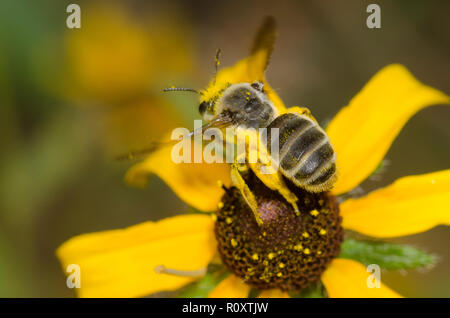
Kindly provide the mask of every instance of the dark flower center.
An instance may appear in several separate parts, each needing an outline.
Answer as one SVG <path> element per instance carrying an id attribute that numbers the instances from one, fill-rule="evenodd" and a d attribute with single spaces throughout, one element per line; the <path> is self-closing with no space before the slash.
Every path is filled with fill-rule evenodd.
<path id="1" fill-rule="evenodd" d="M 258 201 L 259 211 L 263 224 L 258 225 L 252 212 L 243 200 L 237 188 L 229 188 L 223 197 L 221 207 L 217 213 L 217 220 L 215 224 L 215 231 L 220 256 L 229 270 L 253 287 L 260 289 L 278 288 L 285 291 L 292 290 L 301 290 L 311 283 L 319 280 L 320 276 L 332 259 L 338 256 L 343 238 L 343 231 L 339 214 L 339 208 L 336 198 L 328 192 L 322 193 L 310 193 L 295 187 L 291 189 L 297 196 L 299 200 L 298 204 L 301 214 L 297 216 L 292 208 L 281 196 L 265 187 L 261 182 L 252 175 L 247 181 Z"/>

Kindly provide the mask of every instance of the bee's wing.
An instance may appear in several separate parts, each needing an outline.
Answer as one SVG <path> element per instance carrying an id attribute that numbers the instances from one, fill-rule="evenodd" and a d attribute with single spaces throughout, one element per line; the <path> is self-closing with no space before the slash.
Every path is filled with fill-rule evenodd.
<path id="1" fill-rule="evenodd" d="M 260 81 L 264 81 L 264 73 L 269 63 L 270 59 L 277 37 L 277 29 L 275 17 L 269 16 L 264 19 L 264 20 L 256 35 L 254 39 L 253 45 L 251 49 L 251 55 L 249 58 L 247 66 L 250 77 Z"/>

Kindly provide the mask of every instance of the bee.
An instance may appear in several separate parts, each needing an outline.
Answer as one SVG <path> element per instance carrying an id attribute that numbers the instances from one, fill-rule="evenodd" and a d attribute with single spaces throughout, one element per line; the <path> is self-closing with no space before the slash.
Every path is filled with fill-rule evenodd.
<path id="1" fill-rule="evenodd" d="M 279 134 L 279 153 L 273 173 L 263 174 L 260 170 L 262 163 L 231 164 L 231 178 L 234 186 L 238 188 L 247 203 L 255 214 L 257 221 L 262 222 L 259 218 L 257 202 L 245 180 L 246 171 L 250 168 L 261 181 L 272 190 L 277 190 L 293 207 L 296 213 L 300 213 L 296 203 L 298 199 L 289 189 L 285 181 L 286 178 L 296 186 L 310 192 L 320 192 L 330 190 L 336 181 L 336 155 L 325 131 L 321 128 L 308 109 L 299 107 L 293 107 L 286 110 L 282 110 L 274 105 L 277 96 L 266 82 L 264 76 L 276 37 L 276 31 L 275 20 L 268 16 L 257 34 L 250 56 L 237 68 L 241 75 L 231 75 L 229 70 L 224 70 L 221 75 L 216 72 L 219 64 L 220 50 L 216 53 L 216 70 L 214 79 L 204 91 L 198 91 L 188 88 L 169 88 L 164 91 L 191 91 L 200 94 L 199 113 L 207 124 L 203 127 L 226 127 L 251 129 L 267 128 L 267 130 L 278 129 Z M 269 131 L 263 139 L 266 146 L 272 143 L 271 135 Z M 270 156 L 270 147 L 266 147 Z"/>
<path id="2" fill-rule="evenodd" d="M 198 108 L 205 122 L 223 118 L 235 127 L 259 129 L 260 128 L 267 128 L 269 132 L 274 128 L 279 129 L 279 154 L 278 165 L 283 176 L 299 187 L 311 192 L 321 192 L 331 189 L 336 179 L 336 155 L 326 133 L 311 116 L 296 112 L 292 112 L 279 115 L 273 104 L 264 93 L 264 84 L 259 82 L 243 83 L 234 84 L 225 89 L 222 96 L 215 101 L 203 101 Z M 263 144 L 271 145 L 271 134 L 268 132 Z M 266 148 L 270 155 L 270 146 Z"/>

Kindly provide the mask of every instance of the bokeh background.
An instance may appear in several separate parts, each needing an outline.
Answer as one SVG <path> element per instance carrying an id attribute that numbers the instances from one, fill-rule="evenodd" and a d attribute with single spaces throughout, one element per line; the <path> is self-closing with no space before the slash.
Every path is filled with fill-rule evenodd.
<path id="1" fill-rule="evenodd" d="M 114 161 L 115 156 L 146 145 L 174 127 L 191 127 L 197 115 L 197 97 L 189 94 L 162 94 L 161 89 L 174 84 L 196 88 L 203 88 L 212 76 L 215 49 L 222 48 L 222 65 L 229 65 L 247 55 L 254 33 L 265 15 L 275 15 L 279 25 L 279 38 L 267 75 L 269 81 L 288 105 L 308 106 L 321 123 L 326 124 L 368 80 L 378 70 L 391 62 L 403 63 L 423 82 L 450 94 L 450 24 L 448 17 L 450 1 L 373 1 L 381 6 L 382 29 L 366 28 L 366 7 L 371 1 L 161 1 L 121 1 L 2 0 L 0 8 L 0 297 L 73 297 L 74 292 L 66 287 L 64 276 L 54 252 L 64 240 L 81 233 L 125 227 L 144 221 L 187 212 L 191 209 L 181 202 L 162 181 L 154 176 L 144 190 L 127 187 L 123 181 L 124 173 L 131 163 Z M 430 172 L 450 168 L 450 108 L 438 106 L 420 112 L 405 127 L 387 155 L 390 163 L 381 177 L 362 184 L 365 191 L 386 185 L 401 176 Z M 426 233 L 394 240 L 414 245 L 439 256 L 439 261 L 432 270 L 382 273 L 382 280 L 403 295 L 421 297 L 450 297 L 450 228 L 438 227 Z M 82 29 L 68 29 L 66 8 L 73 1 L 81 6 Z"/>

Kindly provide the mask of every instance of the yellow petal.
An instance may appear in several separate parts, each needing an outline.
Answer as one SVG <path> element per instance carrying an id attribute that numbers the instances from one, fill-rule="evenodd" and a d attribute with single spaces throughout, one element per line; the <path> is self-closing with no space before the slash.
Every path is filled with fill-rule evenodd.
<path id="1" fill-rule="evenodd" d="M 247 298 L 250 290 L 250 287 L 243 282 L 242 279 L 234 275 L 230 275 L 225 279 L 220 282 L 216 287 L 208 296 L 210 298 Z"/>
<path id="2" fill-rule="evenodd" d="M 438 172 L 401 178 L 388 187 L 375 191 L 364 197 L 357 199 L 351 199 L 346 201 L 340 206 L 344 227 L 374 237 L 392 237 L 408 235 L 422 232 L 441 224 L 450 225 L 450 169 Z"/>
<path id="3" fill-rule="evenodd" d="M 126 182 L 132 185 L 141 187 L 145 186 L 149 175 L 154 173 L 164 180 L 178 196 L 188 204 L 202 211 L 213 211 L 217 209 L 217 205 L 220 201 L 223 194 L 223 190 L 218 184 L 219 181 L 226 185 L 230 185 L 230 173 L 228 164 L 213 163 L 209 164 L 205 163 L 174 163 L 171 157 L 172 147 L 164 147 L 151 155 L 145 160 L 137 164 L 130 168 L 125 177 Z"/>
<path id="4" fill-rule="evenodd" d="M 249 60 L 247 67 L 249 76 L 256 80 L 262 80 L 264 77 L 264 73 L 268 65 L 278 35 L 277 30 L 276 22 L 274 18 L 268 15 L 264 20 L 257 33 L 254 39 L 253 44 L 251 50 Z"/>
<path id="5" fill-rule="evenodd" d="M 266 290 L 262 291 L 258 297 L 259 298 L 290 298 L 289 294 L 278 289 L 269 289 L 271 290 Z"/>
<path id="6" fill-rule="evenodd" d="M 368 278 L 373 274 L 366 270 L 365 266 L 353 260 L 341 259 L 335 259 L 322 275 L 322 281 L 326 288 L 330 298 L 396 298 L 401 296 L 380 282 L 380 288 L 369 288 L 367 282 Z M 379 279 L 382 280 L 382 275 Z"/>
<path id="7" fill-rule="evenodd" d="M 274 19 L 268 16 L 264 21 L 255 37 L 250 56 L 236 63 L 234 66 L 222 69 L 217 73 L 216 78 L 212 80 L 207 88 L 202 93 L 201 101 L 209 101 L 220 95 L 221 91 L 226 88 L 229 84 L 244 83 L 242 82 L 251 83 L 257 81 L 264 83 L 264 90 L 267 96 L 274 104 L 281 113 L 285 112 L 286 108 L 280 98 L 267 82 L 264 75 L 272 53 L 276 39 L 277 31 Z"/>
<path id="8" fill-rule="evenodd" d="M 400 65 L 389 65 L 377 73 L 351 101 L 349 105 L 341 110 L 332 121 L 327 129 L 328 134 L 336 152 L 339 178 L 334 189 L 335 194 L 344 193 L 354 188 L 370 175 L 376 168 L 384 157 L 390 146 L 406 122 L 416 113 L 423 108 L 437 104 L 449 104 L 450 100 L 448 96 L 437 90 L 421 83 L 404 67 Z"/>
<path id="9" fill-rule="evenodd" d="M 167 290 L 174 290 L 194 280 L 194 278 L 174 276 L 156 273 L 154 268 L 160 265 L 177 270 L 197 270 L 206 267 L 216 251 L 216 246 L 213 230 L 213 222 L 210 216 L 203 215 L 185 215 L 165 219 L 157 222 L 147 222 L 124 229 L 81 235 L 73 238 L 63 244 L 57 251 L 57 255 L 62 264 L 64 272 L 69 264 L 76 264 L 80 266 L 81 280 L 81 288 L 77 290 L 80 297 L 134 297 L 145 296 L 155 292 Z"/>

